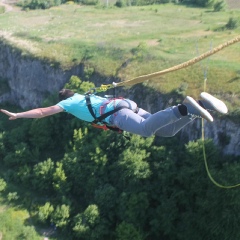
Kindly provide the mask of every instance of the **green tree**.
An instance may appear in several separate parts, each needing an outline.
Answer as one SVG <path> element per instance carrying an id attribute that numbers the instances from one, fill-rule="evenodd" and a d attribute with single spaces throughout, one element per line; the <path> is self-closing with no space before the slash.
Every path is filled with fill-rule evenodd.
<path id="1" fill-rule="evenodd" d="M 35 230 L 33 226 L 24 226 L 26 227 L 22 228 L 21 233 L 17 236 L 16 240 L 38 240 L 39 238 L 39 237 Z"/>
<path id="2" fill-rule="evenodd" d="M 35 165 L 33 169 L 33 175 L 34 177 L 32 181 L 33 183 L 34 188 L 39 190 L 37 191 L 39 191 L 47 193 L 52 192 L 53 188 L 52 187 L 54 169 L 54 163 L 50 158 L 46 160 Z"/>
<path id="3" fill-rule="evenodd" d="M 77 237 L 85 239 L 91 239 L 93 240 L 92 236 L 94 236 L 94 230 L 100 219 L 99 214 L 100 214 L 97 205 L 92 204 L 94 205 L 89 205 L 84 212 L 76 215 L 74 219 L 74 225 L 73 230 L 76 236 Z"/>
<path id="4" fill-rule="evenodd" d="M 119 240 L 141 240 L 145 239 L 142 235 L 142 234 L 138 232 L 138 231 L 134 226 L 133 224 L 122 221 L 117 227 L 116 230 L 116 239 Z"/>
<path id="5" fill-rule="evenodd" d="M 146 192 L 133 193 L 129 192 L 131 193 L 122 192 L 118 200 L 117 209 L 118 215 L 117 213 L 118 219 L 119 219 L 123 221 L 127 221 L 131 223 L 138 229 L 143 229 L 146 222 L 147 211 L 149 207 L 149 201 L 148 196 Z"/>
<path id="6" fill-rule="evenodd" d="M 51 222 L 53 222 L 56 226 L 61 228 L 66 227 L 68 223 L 71 220 L 69 219 L 70 213 L 70 207 L 68 205 L 62 204 L 64 205 L 58 205 L 51 215 Z"/>
<path id="7" fill-rule="evenodd" d="M 67 179 L 66 175 L 63 168 L 63 164 L 59 162 L 56 163 L 56 168 L 54 173 L 53 174 L 53 186 L 54 190 L 60 194 L 66 194 L 69 190 Z"/>
<path id="8" fill-rule="evenodd" d="M 219 1 L 215 2 L 213 6 L 214 12 L 217 12 L 225 10 L 226 6 L 226 2 L 223 0 L 221 1 Z"/>
<path id="9" fill-rule="evenodd" d="M 85 93 L 90 89 L 95 87 L 95 85 L 91 82 L 86 81 L 82 81 L 81 79 L 76 76 L 72 76 L 69 81 L 69 82 L 65 84 L 64 88 L 70 89 L 75 92 L 81 93 L 81 94 Z"/>
<path id="10" fill-rule="evenodd" d="M 211 7 L 214 3 L 215 0 L 188 0 L 184 2 L 188 2 L 196 5 L 202 7 Z"/>
<path id="11" fill-rule="evenodd" d="M 38 218 L 41 222 L 45 223 L 49 218 L 52 213 L 53 213 L 54 209 L 54 207 L 49 203 L 51 202 L 46 202 L 45 205 L 39 207 L 38 212 Z"/>
<path id="12" fill-rule="evenodd" d="M 4 191 L 6 189 L 7 183 L 3 180 L 5 179 L 0 178 L 0 192 Z"/>
<path id="13" fill-rule="evenodd" d="M 7 166 L 14 166 L 16 167 L 22 164 L 25 164 L 33 161 L 31 151 L 30 152 L 29 147 L 26 143 L 20 142 L 14 146 L 14 151 L 9 153 L 9 154 L 4 157 L 4 161 Z"/>
<path id="14" fill-rule="evenodd" d="M 22 166 L 20 166 L 17 173 L 19 181 L 25 185 L 26 186 L 30 188 L 31 187 L 32 173 L 32 169 L 29 165 L 25 164 Z"/>
<path id="15" fill-rule="evenodd" d="M 17 192 L 9 192 L 7 196 L 8 201 L 14 201 L 18 199 L 19 197 Z"/>

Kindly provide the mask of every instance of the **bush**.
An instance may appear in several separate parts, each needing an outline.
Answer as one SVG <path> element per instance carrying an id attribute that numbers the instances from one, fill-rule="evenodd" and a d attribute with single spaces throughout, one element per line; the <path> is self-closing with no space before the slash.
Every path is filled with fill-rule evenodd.
<path id="1" fill-rule="evenodd" d="M 225 25 L 226 29 L 230 30 L 235 29 L 238 27 L 238 20 L 233 18 L 234 17 L 230 17 L 227 24 Z"/>
<path id="2" fill-rule="evenodd" d="M 117 0 L 115 4 L 115 6 L 119 7 L 119 8 L 127 6 L 126 5 L 126 1 L 124 0 Z"/>
<path id="3" fill-rule="evenodd" d="M 18 199 L 19 197 L 17 193 L 18 192 L 11 192 L 9 193 L 8 193 L 7 197 L 8 201 L 14 201 Z"/>
<path id="4" fill-rule="evenodd" d="M 5 190 L 6 186 L 7 186 L 6 182 L 1 178 L 0 179 L 0 192 Z"/>
<path id="5" fill-rule="evenodd" d="M 25 10 L 30 9 L 34 10 L 35 9 L 47 9 L 51 7 L 60 5 L 62 3 L 61 0 L 27 0 L 23 1 L 17 4 L 20 6 Z"/>
<path id="6" fill-rule="evenodd" d="M 82 0 L 81 3 L 85 5 L 96 5 L 100 2 L 97 0 Z"/>
<path id="7" fill-rule="evenodd" d="M 214 12 L 224 11 L 223 10 L 225 9 L 226 5 L 224 1 L 218 1 L 220 2 L 216 2 L 213 7 L 214 8 Z"/>
<path id="8" fill-rule="evenodd" d="M 4 6 L 0 6 L 0 14 L 5 13 L 5 7 Z"/>

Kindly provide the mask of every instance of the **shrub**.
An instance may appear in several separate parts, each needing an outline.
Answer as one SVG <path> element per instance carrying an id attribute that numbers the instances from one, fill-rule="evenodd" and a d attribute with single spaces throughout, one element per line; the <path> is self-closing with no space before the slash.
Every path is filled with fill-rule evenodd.
<path id="1" fill-rule="evenodd" d="M 4 6 L 0 6 L 0 14 L 5 13 L 5 7 Z"/>
<path id="2" fill-rule="evenodd" d="M 115 4 L 115 6 L 119 7 L 119 8 L 127 6 L 126 5 L 126 1 L 124 0 L 117 0 Z"/>
<path id="3" fill-rule="evenodd" d="M 18 199 L 19 197 L 17 193 L 18 192 L 11 192 L 9 193 L 8 193 L 7 197 L 8 201 L 13 201 Z"/>
<path id="4" fill-rule="evenodd" d="M 6 182 L 1 178 L 0 179 L 0 192 L 5 190 L 6 186 L 7 186 Z"/>
<path id="5" fill-rule="evenodd" d="M 31 10 L 38 9 L 47 9 L 51 7 L 60 5 L 62 3 L 61 0 L 47 0 L 49 1 L 45 0 L 24 0 L 26 1 L 19 2 L 18 5 L 22 7 L 24 10 L 33 9 Z"/>
<path id="6" fill-rule="evenodd" d="M 85 5 L 96 5 L 100 2 L 97 0 L 82 0 L 81 3 Z"/>
<path id="7" fill-rule="evenodd" d="M 238 20 L 233 18 L 234 17 L 230 17 L 226 25 L 225 24 L 226 29 L 232 30 L 230 29 L 236 29 L 238 26 Z"/>
<path id="8" fill-rule="evenodd" d="M 214 11 L 215 12 L 223 11 L 225 9 L 226 5 L 224 1 L 220 1 L 218 2 L 217 2 L 213 5 Z"/>

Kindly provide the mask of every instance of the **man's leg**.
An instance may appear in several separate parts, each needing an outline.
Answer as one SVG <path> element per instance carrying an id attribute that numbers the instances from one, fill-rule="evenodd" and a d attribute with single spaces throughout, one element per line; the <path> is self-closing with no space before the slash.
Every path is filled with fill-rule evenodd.
<path id="1" fill-rule="evenodd" d="M 183 128 L 188 124 L 194 120 L 195 118 L 192 117 L 187 115 L 180 118 L 180 119 L 173 123 L 169 124 L 164 127 L 161 128 L 155 132 L 156 137 L 157 136 L 166 137 L 171 137 L 175 135 Z M 138 115 L 139 115 L 145 119 L 151 116 L 152 114 L 148 112 L 143 109 L 139 108 L 139 110 Z"/>
<path id="2" fill-rule="evenodd" d="M 122 109 L 112 116 L 111 120 L 111 124 L 116 126 L 123 130 L 136 134 L 147 137 L 153 135 L 162 128 L 167 127 L 161 133 L 162 136 L 172 136 L 181 129 L 187 124 L 197 117 L 201 117 L 206 119 L 209 121 L 213 121 L 212 117 L 207 110 L 203 108 L 191 97 L 187 96 L 182 104 L 165 109 L 154 114 L 150 114 L 146 111 L 138 114 L 129 109 Z M 172 123 L 179 122 L 175 125 Z M 184 119 L 180 121 L 180 119 Z"/>
<path id="3" fill-rule="evenodd" d="M 174 106 L 150 115 L 146 119 L 130 110 L 131 109 L 123 109 L 117 112 L 117 113 L 113 118 L 112 123 L 116 126 L 125 131 L 126 131 L 146 137 L 153 135 L 157 130 L 168 125 L 168 124 L 173 123 L 181 118 L 181 115 L 178 109 L 178 107 Z"/>
<path id="4" fill-rule="evenodd" d="M 187 115 L 188 116 L 183 116 L 182 118 L 177 121 L 173 123 L 169 124 L 166 126 L 162 128 L 161 128 L 157 131 L 155 133 L 156 136 L 167 137 L 171 137 L 175 135 L 183 128 L 188 124 L 193 121 L 196 117 L 195 118 Z"/>

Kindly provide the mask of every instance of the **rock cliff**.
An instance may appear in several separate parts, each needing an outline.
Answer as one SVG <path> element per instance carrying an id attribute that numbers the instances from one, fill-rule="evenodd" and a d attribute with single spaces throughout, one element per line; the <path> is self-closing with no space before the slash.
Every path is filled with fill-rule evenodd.
<path id="1" fill-rule="evenodd" d="M 70 78 L 72 75 L 76 75 L 80 77 L 83 75 L 83 66 L 77 66 L 69 70 L 65 71 L 58 67 L 49 65 L 49 63 L 30 57 L 22 56 L 21 52 L 12 48 L 0 41 L 0 87 L 2 82 L 7 81 L 9 87 L 9 91 L 1 93 L 0 90 L 0 103 L 7 102 L 17 105 L 25 109 L 37 107 L 41 106 L 42 102 L 49 93 L 58 92 Z M 239 125 L 227 119 L 222 119 L 218 120 L 215 120 L 214 123 L 205 123 L 205 138 L 212 138 L 217 145 L 223 150 L 223 153 L 227 154 L 240 155 L 240 130 Z M 139 105 L 146 109 L 153 112 L 166 106 L 161 94 L 144 94 L 144 96 L 149 96 L 151 97 L 139 101 Z M 196 120 L 182 131 L 179 134 L 181 139 L 185 141 L 195 140 L 201 137 L 201 120 Z M 134 90 L 127 93 L 133 99 L 135 99 L 135 94 L 139 94 L 139 86 L 138 91 Z M 141 89 L 141 97 L 145 89 Z M 120 94 L 123 96 L 126 94 Z"/>
<path id="2" fill-rule="evenodd" d="M 7 81 L 10 88 L 10 92 L 6 93 L 2 96 L 0 96 L 0 101 L 6 100 L 23 108 L 30 108 L 39 106 L 44 98 L 50 93 L 58 91 L 69 79 L 73 75 L 79 75 L 81 72 L 81 67 L 76 67 L 70 70 L 64 71 L 60 68 L 55 66 L 51 66 L 47 63 L 30 57 L 22 56 L 20 51 L 16 50 L 5 44 L 0 42 L 0 77 L 1 81 Z"/>

